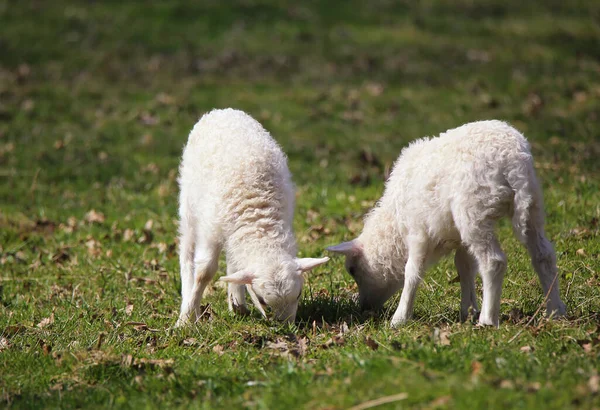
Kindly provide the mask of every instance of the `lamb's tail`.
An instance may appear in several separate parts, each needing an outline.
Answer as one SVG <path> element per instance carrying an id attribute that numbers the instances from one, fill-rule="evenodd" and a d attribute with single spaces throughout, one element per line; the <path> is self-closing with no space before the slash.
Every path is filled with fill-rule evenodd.
<path id="1" fill-rule="evenodd" d="M 543 202 L 543 196 L 534 169 L 532 156 L 528 150 L 523 150 L 518 153 L 511 167 L 505 176 L 508 183 L 514 191 L 513 210 L 512 224 L 515 234 L 524 245 L 527 241 L 527 234 L 529 230 L 539 230 L 543 232 L 544 221 Z"/>

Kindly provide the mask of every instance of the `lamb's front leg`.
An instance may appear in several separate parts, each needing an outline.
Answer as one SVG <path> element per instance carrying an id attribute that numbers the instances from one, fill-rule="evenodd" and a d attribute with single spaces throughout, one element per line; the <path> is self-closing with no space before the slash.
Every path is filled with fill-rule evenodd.
<path id="1" fill-rule="evenodd" d="M 414 240 L 408 244 L 408 259 L 405 268 L 405 272 L 404 287 L 401 296 L 399 305 L 391 321 L 391 326 L 396 327 L 406 322 L 412 318 L 415 297 L 419 285 L 422 279 L 420 275 L 424 265 L 426 250 L 426 241 L 418 240 Z"/>
<path id="2" fill-rule="evenodd" d="M 228 286 L 228 300 L 229 310 L 233 312 L 238 314 L 247 315 L 249 311 L 246 304 L 246 290 L 244 285 L 229 283 Z M 237 271 L 228 264 L 227 267 L 227 275 L 233 274 Z"/>
<path id="3" fill-rule="evenodd" d="M 197 245 L 195 250 L 194 261 L 194 276 L 192 289 L 188 292 L 188 297 L 183 299 L 179 318 L 176 325 L 178 327 L 186 324 L 190 322 L 194 324 L 202 312 L 200 310 L 200 304 L 204 291 L 216 273 L 218 266 L 218 258 L 220 251 L 218 244 L 214 241 L 196 240 L 196 241 Z"/>

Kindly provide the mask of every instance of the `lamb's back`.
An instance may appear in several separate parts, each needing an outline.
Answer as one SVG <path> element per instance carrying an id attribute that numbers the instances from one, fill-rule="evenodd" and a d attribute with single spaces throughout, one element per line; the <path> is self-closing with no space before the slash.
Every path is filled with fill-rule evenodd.
<path id="1" fill-rule="evenodd" d="M 232 109 L 214 110 L 204 115 L 196 124 L 190 134 L 184 153 L 182 166 L 192 169 L 196 175 L 209 174 L 222 180 L 225 184 L 241 177 L 252 178 L 254 174 L 267 174 L 277 170 L 282 171 L 287 170 L 287 161 L 280 147 L 260 123 L 244 112 Z"/>
<path id="2" fill-rule="evenodd" d="M 468 202 L 477 199 L 485 201 L 488 193 L 502 196 L 501 202 L 508 202 L 511 192 L 504 178 L 505 168 L 516 158 L 530 156 L 527 141 L 518 131 L 504 122 L 494 120 L 469 123 L 457 128 L 449 130 L 434 138 L 425 138 L 415 141 L 403 150 L 395 164 L 380 205 L 393 209 L 401 223 L 405 225 L 419 225 L 447 231 L 447 236 L 455 236 L 452 209 L 463 205 L 468 206 Z M 473 198 L 474 193 L 483 197 Z"/>
<path id="3" fill-rule="evenodd" d="M 294 200 L 292 183 L 285 155 L 277 143 L 263 127 L 260 123 L 244 112 L 232 109 L 212 110 L 201 118 L 191 131 L 184 153 L 180 169 L 181 201 L 185 196 L 196 211 L 220 215 L 219 219 L 226 223 L 228 230 L 235 231 L 241 226 L 251 222 L 288 225 L 293 213 Z"/>

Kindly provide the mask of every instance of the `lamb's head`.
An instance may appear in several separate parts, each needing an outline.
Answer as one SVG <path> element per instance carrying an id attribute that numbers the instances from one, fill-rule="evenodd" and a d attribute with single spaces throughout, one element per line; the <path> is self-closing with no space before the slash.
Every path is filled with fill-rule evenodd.
<path id="1" fill-rule="evenodd" d="M 298 258 L 291 260 L 279 262 L 250 270 L 242 270 L 230 275 L 220 278 L 224 281 L 239 284 L 245 284 L 254 304 L 264 317 L 268 317 L 265 308 L 270 308 L 275 319 L 284 322 L 294 322 L 301 294 L 304 281 L 302 273 L 327 262 L 330 258 Z"/>
<path id="2" fill-rule="evenodd" d="M 359 300 L 361 308 L 365 310 L 370 309 L 380 309 L 383 305 L 399 288 L 403 284 L 393 281 L 385 280 L 392 275 L 384 275 L 382 271 L 383 267 L 375 264 L 368 259 L 368 250 L 366 250 L 363 243 L 358 238 L 351 241 L 327 248 L 327 250 L 345 255 L 345 267 L 347 271 L 354 279 L 358 285 L 359 293 Z"/>

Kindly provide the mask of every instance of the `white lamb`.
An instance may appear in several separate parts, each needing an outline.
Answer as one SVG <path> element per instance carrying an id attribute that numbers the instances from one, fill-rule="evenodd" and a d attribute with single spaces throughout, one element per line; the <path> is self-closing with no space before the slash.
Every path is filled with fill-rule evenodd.
<path id="1" fill-rule="evenodd" d="M 495 233 L 496 220 L 511 214 L 515 234 L 527 248 L 545 294 L 549 294 L 546 305 L 548 314 L 565 315 L 566 309 L 559 296 L 555 251 L 545 235 L 542 192 L 536 178 L 529 146 L 524 136 L 506 123 L 498 121 L 482 121 L 467 124 L 442 134 L 437 138 L 417 140 L 404 149 L 396 162 L 381 199 L 365 219 L 364 230 L 357 239 L 327 249 L 346 254 L 346 268 L 358 283 L 360 304 L 365 308 L 378 308 L 403 286 L 400 302 L 391 322 L 392 327 L 411 319 L 416 291 L 425 270 L 442 256 L 455 249 L 455 264 L 459 274 L 461 290 L 461 320 L 466 320 L 470 308 L 478 312 L 474 280 L 477 270 L 481 274 L 483 285 L 483 303 L 479 324 L 498 326 L 502 283 L 506 268 L 506 259 Z"/>
<path id="2" fill-rule="evenodd" d="M 326 262 L 329 258 L 295 258 L 297 249 L 292 227 L 294 204 L 294 188 L 284 153 L 266 130 L 255 120 L 244 112 L 230 109 L 212 111 L 201 118 L 191 132 L 183 154 L 179 177 L 180 191 L 180 261 L 182 288 L 182 306 L 177 326 L 196 320 L 200 314 L 200 300 L 205 289 L 215 275 L 221 250 L 225 247 L 227 262 L 227 276 L 222 278 L 228 285 L 229 310 L 246 313 L 245 285 L 256 307 L 266 317 L 263 306 L 271 306 L 276 320 L 294 322 L 303 283 L 302 273 Z"/>

